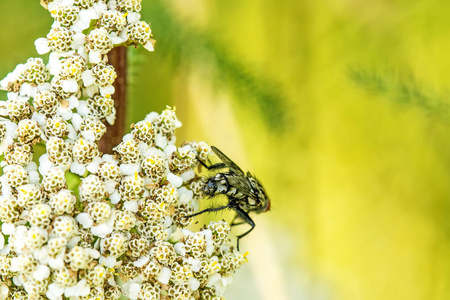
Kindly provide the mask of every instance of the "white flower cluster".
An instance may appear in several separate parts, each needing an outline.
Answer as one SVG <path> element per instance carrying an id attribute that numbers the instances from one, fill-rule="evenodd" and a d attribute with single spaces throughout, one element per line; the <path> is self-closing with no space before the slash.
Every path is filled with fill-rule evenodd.
<path id="1" fill-rule="evenodd" d="M 198 159 L 207 160 L 212 150 L 206 143 L 187 143 L 180 147 L 175 146 L 175 130 L 181 126 L 173 109 L 169 107 L 160 114 L 152 112 L 142 121 L 132 125 L 132 129 L 114 149 L 115 155 L 100 154 L 97 143 L 106 131 L 103 121 L 114 122 L 113 83 L 117 74 L 108 63 L 106 54 L 116 45 L 141 44 L 152 50 L 149 24 L 140 21 L 141 0 L 118 0 L 105 2 L 100 0 L 43 1 L 55 20 L 48 37 L 35 42 L 39 53 L 52 51 L 47 65 L 41 58 L 31 58 L 1 81 L 1 88 L 8 91 L 7 100 L 0 102 L 0 151 L 5 156 L 0 165 L 3 170 L 0 180 L 0 218 L 2 233 L 0 237 L 0 299 L 47 299 L 56 300 L 119 299 L 122 295 L 132 299 L 220 299 L 237 268 L 246 261 L 246 257 L 229 244 L 230 225 L 224 221 L 212 222 L 196 233 L 184 228 L 193 222 L 188 216 L 197 211 L 204 184 L 194 170 L 199 164 Z M 34 153 L 38 146 L 46 149 L 38 158 Z M 69 190 L 78 183 L 78 191 Z"/>

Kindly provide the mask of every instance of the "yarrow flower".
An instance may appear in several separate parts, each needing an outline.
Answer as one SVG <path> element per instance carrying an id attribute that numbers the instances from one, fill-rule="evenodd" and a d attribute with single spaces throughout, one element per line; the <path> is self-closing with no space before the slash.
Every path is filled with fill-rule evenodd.
<path id="1" fill-rule="evenodd" d="M 141 45 L 152 52 L 154 43 L 149 24 L 140 19 L 141 0 L 41 0 L 42 4 L 55 20 L 47 36 L 35 41 L 38 54 L 50 53 L 47 64 L 42 58 L 30 58 L 0 81 L 0 88 L 7 91 L 7 99 L 0 101 L 0 154 L 4 155 L 0 180 L 0 220 L 2 227 L 0 238 L 0 299 L 118 299 L 123 296 L 133 299 L 220 299 L 237 268 L 246 261 L 246 254 L 241 254 L 230 242 L 230 225 L 224 221 L 213 222 L 196 232 L 186 230 L 193 220 L 188 217 L 198 210 L 198 199 L 203 197 L 203 182 L 196 172 L 199 161 L 207 161 L 212 150 L 205 142 L 187 143 L 179 147 L 175 146 L 177 128 L 181 126 L 174 108 L 168 107 L 160 113 L 152 112 L 143 120 L 131 126 L 131 130 L 114 149 L 114 155 L 99 153 L 98 142 L 106 131 L 105 121 L 113 125 L 115 117 L 113 84 L 117 76 L 114 67 L 108 63 L 107 53 L 117 45 Z M 35 151 L 38 146 L 45 150 Z"/>

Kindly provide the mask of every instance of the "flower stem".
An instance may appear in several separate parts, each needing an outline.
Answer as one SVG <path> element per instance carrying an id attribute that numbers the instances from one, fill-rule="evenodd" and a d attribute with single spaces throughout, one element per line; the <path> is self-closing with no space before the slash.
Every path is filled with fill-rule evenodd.
<path id="1" fill-rule="evenodd" d="M 127 86 L 127 47 L 122 46 L 112 49 L 108 54 L 108 59 L 110 64 L 113 65 L 117 74 L 117 77 L 114 83 L 115 91 L 113 96 L 115 104 L 116 114 L 115 124 L 111 125 L 107 124 L 107 131 L 99 142 L 99 150 L 104 153 L 112 153 L 112 148 L 120 143 L 124 134 L 125 128 L 126 111 L 127 105 L 126 106 Z"/>

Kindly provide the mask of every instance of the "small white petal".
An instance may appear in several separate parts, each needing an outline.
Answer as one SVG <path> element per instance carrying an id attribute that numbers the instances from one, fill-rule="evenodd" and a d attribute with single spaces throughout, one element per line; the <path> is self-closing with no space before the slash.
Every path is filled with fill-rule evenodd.
<path id="1" fill-rule="evenodd" d="M 8 255 L 11 251 L 10 245 L 8 244 L 4 246 L 0 251 L 0 255 Z"/>
<path id="2" fill-rule="evenodd" d="M 122 141 L 124 141 L 133 140 L 134 138 L 132 134 L 130 133 L 128 133 L 124 135 L 122 139 Z"/>
<path id="3" fill-rule="evenodd" d="M 136 283 L 132 282 L 131 284 L 130 282 L 130 286 L 128 294 L 129 299 L 134 300 L 138 298 L 139 292 L 141 288 L 141 284 L 140 283 Z"/>
<path id="4" fill-rule="evenodd" d="M 124 204 L 124 209 L 132 212 L 138 212 L 138 205 L 137 201 L 125 201 Z"/>
<path id="5" fill-rule="evenodd" d="M 174 245 L 174 246 L 176 253 L 183 257 L 185 256 L 186 252 L 184 243 L 180 242 L 179 242 Z"/>
<path id="6" fill-rule="evenodd" d="M 187 261 L 191 266 L 191 271 L 196 272 L 198 272 L 201 268 L 201 261 L 198 259 L 194 259 L 196 258 L 189 257 L 188 259 L 187 257 Z"/>
<path id="7" fill-rule="evenodd" d="M 29 173 L 30 183 L 37 184 L 40 182 L 40 178 L 39 173 L 38 171 L 30 171 Z"/>
<path id="8" fill-rule="evenodd" d="M 168 227 L 172 225 L 173 221 L 171 217 L 170 216 L 166 216 L 164 219 L 163 224 L 165 227 Z M 170 234 L 172 232 L 169 232 L 169 236 Z"/>
<path id="9" fill-rule="evenodd" d="M 215 247 L 214 247 L 212 234 L 211 230 L 208 229 L 201 232 L 205 237 L 206 247 L 206 249 L 205 250 L 208 255 L 211 255 L 214 251 Z"/>
<path id="10" fill-rule="evenodd" d="M 39 157 L 39 172 L 41 175 L 45 175 L 49 169 L 54 165 L 49 161 L 48 156 L 47 154 L 44 154 Z"/>
<path id="11" fill-rule="evenodd" d="M 86 248 L 85 247 L 85 251 L 86 251 L 89 253 L 90 257 L 94 258 L 92 259 L 97 259 L 101 256 L 99 251 L 94 249 Z"/>
<path id="12" fill-rule="evenodd" d="M 101 62 L 102 60 L 102 56 L 100 52 L 98 51 L 93 51 L 91 50 L 88 55 L 89 57 L 89 62 L 93 64 L 96 64 Z"/>
<path id="13" fill-rule="evenodd" d="M 193 232 L 187 229 L 183 229 L 181 230 L 183 234 L 183 235 L 188 236 L 193 234 Z"/>
<path id="14" fill-rule="evenodd" d="M 165 152 L 166 157 L 171 157 L 173 152 L 175 152 L 177 149 L 178 148 L 174 145 L 171 145 L 167 146 L 164 150 L 164 154 Z"/>
<path id="15" fill-rule="evenodd" d="M 79 130 L 81 123 L 82 125 L 83 119 L 78 113 L 74 113 L 72 117 L 72 122 L 73 128 L 77 131 Z"/>
<path id="16" fill-rule="evenodd" d="M 200 283 L 196 278 L 192 277 L 188 279 L 188 283 L 190 288 L 192 291 L 196 291 L 199 288 L 200 284 Z"/>
<path id="17" fill-rule="evenodd" d="M 226 286 L 223 285 L 221 280 L 220 280 L 216 282 L 215 281 L 214 287 L 216 291 L 217 296 L 218 295 L 222 295 L 224 294 L 226 290 Z"/>
<path id="18" fill-rule="evenodd" d="M 88 228 L 92 227 L 93 223 L 93 221 L 89 214 L 87 213 L 81 213 L 77 215 L 76 219 L 83 227 L 84 228 Z"/>
<path id="19" fill-rule="evenodd" d="M 74 24 L 69 28 L 72 30 L 76 32 L 78 33 L 76 34 L 82 34 L 81 32 L 89 27 L 89 22 L 86 20 L 79 18 L 78 20 L 74 22 Z M 85 41 L 80 39 L 75 39 L 74 37 L 74 44 L 72 44 L 73 49 L 78 49 L 79 46 L 84 44 Z"/>
<path id="20" fill-rule="evenodd" d="M 163 149 L 165 149 L 167 145 L 168 141 L 167 143 L 167 138 L 164 136 L 158 134 L 157 136 L 156 134 L 155 142 L 157 146 Z"/>
<path id="21" fill-rule="evenodd" d="M 124 29 L 119 33 L 119 36 L 123 41 L 127 41 L 128 39 L 128 32 L 126 28 Z"/>
<path id="22" fill-rule="evenodd" d="M 69 103 L 69 109 L 73 109 L 77 107 L 78 107 L 79 103 L 79 102 L 78 98 L 74 96 L 70 96 L 70 97 L 66 99 Z M 78 87 L 78 83 L 77 86 Z M 76 89 L 78 90 L 78 88 Z"/>
<path id="23" fill-rule="evenodd" d="M 109 154 L 105 154 L 102 156 L 102 160 L 104 160 L 106 162 L 110 162 L 117 165 L 118 164 L 118 160 L 115 159 L 113 155 Z"/>
<path id="24" fill-rule="evenodd" d="M 83 33 L 79 32 L 73 35 L 73 42 L 72 46 L 74 49 L 78 49 L 84 45 L 86 41 L 86 37 Z"/>
<path id="25" fill-rule="evenodd" d="M 121 174 L 125 176 L 129 176 L 133 175 L 137 172 L 139 173 L 141 169 L 140 164 L 136 164 L 121 164 L 120 167 Z"/>
<path id="26" fill-rule="evenodd" d="M 47 38 L 45 38 L 41 37 L 43 38 L 38 38 L 34 43 L 37 51 L 39 55 L 42 55 L 47 53 L 51 50 L 48 44 Z"/>
<path id="27" fill-rule="evenodd" d="M 21 258 L 17 257 L 13 257 L 11 260 L 11 265 L 10 269 L 12 272 L 16 272 L 19 271 L 19 259 Z"/>
<path id="28" fill-rule="evenodd" d="M 60 61 L 61 56 L 60 54 L 56 52 L 52 52 L 49 57 L 49 61 L 47 65 L 47 69 L 48 68 L 51 75 L 57 75 L 60 73 L 61 69 L 61 59 Z"/>
<path id="29" fill-rule="evenodd" d="M 95 142 L 96 138 L 95 133 L 93 130 L 85 130 L 80 132 L 81 136 L 85 139 L 92 142 Z"/>
<path id="30" fill-rule="evenodd" d="M 49 259 L 50 257 L 48 251 L 48 246 L 44 246 L 40 248 L 34 250 L 33 253 L 34 258 L 38 260 L 42 265 L 48 264 Z"/>
<path id="31" fill-rule="evenodd" d="M 95 174 L 98 172 L 99 167 L 99 163 L 102 163 L 101 158 L 97 157 L 93 159 L 93 161 L 86 166 L 86 168 L 90 173 Z M 98 161 L 99 159 L 100 161 L 100 162 Z"/>
<path id="32" fill-rule="evenodd" d="M 36 163 L 34 162 L 30 162 L 30 163 L 26 165 L 25 169 L 29 172 L 33 171 L 37 171 L 38 168 Z"/>
<path id="33" fill-rule="evenodd" d="M 96 226 L 91 227 L 91 233 L 96 236 L 104 238 L 113 231 L 113 227 L 105 223 L 103 223 Z"/>
<path id="34" fill-rule="evenodd" d="M 81 279 L 75 286 L 70 287 L 66 287 L 64 294 L 67 297 L 73 297 L 86 296 L 88 295 L 90 291 L 90 287 L 87 284 L 85 279 Z"/>
<path id="35" fill-rule="evenodd" d="M 74 93 L 78 91 L 79 87 L 77 81 L 73 79 L 68 79 L 70 80 L 62 80 L 62 84 L 61 82 L 62 87 L 65 92 L 69 92 Z"/>
<path id="36" fill-rule="evenodd" d="M 30 97 L 31 96 L 27 96 L 32 93 L 33 86 L 30 84 L 26 82 L 20 86 L 20 89 L 19 94 L 22 96 L 26 96 Z"/>
<path id="37" fill-rule="evenodd" d="M 177 188 L 181 186 L 183 182 L 182 178 L 181 177 L 176 175 L 172 173 L 169 173 L 167 176 L 167 180 L 175 187 Z"/>
<path id="38" fill-rule="evenodd" d="M 55 259 L 50 259 L 48 265 L 53 269 L 59 269 L 63 267 L 64 267 L 65 263 L 63 257 L 58 257 Z"/>
<path id="39" fill-rule="evenodd" d="M 160 282 L 164 284 L 168 284 L 168 283 L 170 279 L 171 273 L 171 269 L 167 268 L 168 267 L 163 267 L 161 270 L 159 275 L 157 279 Z"/>
<path id="40" fill-rule="evenodd" d="M 82 57 L 86 60 L 88 60 L 88 54 L 86 48 L 83 46 L 82 46 L 78 48 L 76 52 Z"/>
<path id="41" fill-rule="evenodd" d="M 71 249 L 78 244 L 81 240 L 81 236 L 75 236 L 71 238 L 67 243 L 67 248 L 70 249 Z"/>
<path id="42" fill-rule="evenodd" d="M 112 194 L 110 196 L 110 200 L 112 204 L 116 204 L 119 203 L 120 199 L 121 199 L 121 197 L 117 190 Z"/>
<path id="43" fill-rule="evenodd" d="M 177 119 L 174 121 L 174 124 L 177 129 L 178 128 L 182 127 L 182 122 Z"/>
<path id="44" fill-rule="evenodd" d="M 2 193 L 4 196 L 8 196 L 12 195 L 12 187 L 8 186 L 10 185 L 2 184 L 2 190 L 1 188 Z"/>
<path id="45" fill-rule="evenodd" d="M 68 138 L 74 141 L 78 139 L 78 137 L 77 133 L 75 129 L 72 125 L 73 124 L 68 124 L 68 129 L 69 133 L 68 134 Z M 72 114 L 72 118 L 71 119 L 73 123 L 74 116 L 75 114 Z M 79 116 L 80 115 L 76 114 L 77 115 Z"/>
<path id="46" fill-rule="evenodd" d="M 9 293 L 9 289 L 7 285 L 5 283 L 1 282 L 0 285 L 0 299 L 7 299 Z"/>
<path id="47" fill-rule="evenodd" d="M 74 113 L 70 110 L 68 110 L 65 112 L 59 111 L 59 113 L 64 120 L 66 120 L 66 121 L 71 119 L 73 114 Z"/>
<path id="48" fill-rule="evenodd" d="M 150 40 L 145 44 L 143 46 L 144 48 L 149 51 L 152 52 L 154 51 L 154 46 L 152 41 Z"/>
<path id="49" fill-rule="evenodd" d="M 127 22 L 129 23 L 133 23 L 138 22 L 141 18 L 141 17 L 140 13 L 136 12 L 128 12 L 127 18 Z"/>
<path id="50" fill-rule="evenodd" d="M 226 287 L 232 284 L 233 280 L 233 277 L 231 276 L 226 276 L 228 277 L 223 277 L 221 278 L 221 282 L 224 287 Z"/>
<path id="51" fill-rule="evenodd" d="M 23 281 L 24 277 L 19 275 L 14 277 L 13 276 L 13 281 L 14 285 L 18 286 L 22 286 L 23 285 Z"/>
<path id="52" fill-rule="evenodd" d="M 50 270 L 48 266 L 43 265 L 39 265 L 33 273 L 32 275 L 35 280 L 41 281 L 49 277 L 50 274 Z"/>
<path id="53" fill-rule="evenodd" d="M 94 84 L 87 87 L 83 88 L 83 95 L 88 98 L 92 98 L 93 97 L 99 93 L 99 87 L 96 85 Z"/>
<path id="54" fill-rule="evenodd" d="M 104 87 L 100 87 L 100 93 L 101 95 L 106 97 L 106 96 L 114 94 L 115 90 L 114 86 L 112 85 L 108 85 Z"/>
<path id="55" fill-rule="evenodd" d="M 45 119 L 46 119 L 45 115 L 37 112 L 35 111 L 33 114 L 32 119 L 38 122 L 39 125 L 43 127 L 45 123 Z"/>
<path id="56" fill-rule="evenodd" d="M 2 233 L 6 235 L 9 235 L 14 234 L 15 230 L 15 225 L 13 224 L 3 223 L 1 229 L 2 227 Z"/>
<path id="57" fill-rule="evenodd" d="M 80 100 L 79 102 L 79 106 L 77 108 L 77 112 L 80 116 L 85 117 L 89 114 L 89 109 L 87 105 L 87 102 L 83 100 Z"/>
<path id="58" fill-rule="evenodd" d="M 117 262 L 117 261 L 115 257 L 109 256 L 107 257 L 101 256 L 99 260 L 99 262 L 103 265 L 107 267 L 114 268 Z"/>
<path id="59" fill-rule="evenodd" d="M 56 283 L 52 283 L 48 285 L 48 290 L 47 288 L 46 296 L 51 300 L 59 300 L 63 298 L 61 297 L 64 292 L 64 289 L 66 288 L 58 286 Z"/>
<path id="60" fill-rule="evenodd" d="M 122 44 L 124 41 L 121 37 L 115 36 L 116 37 L 111 37 L 111 40 L 114 45 Z"/>
<path id="61" fill-rule="evenodd" d="M 210 287 L 216 282 L 220 280 L 221 279 L 221 275 L 217 273 L 216 273 L 211 276 L 210 277 L 207 283 L 207 286 Z"/>
<path id="62" fill-rule="evenodd" d="M 105 182 L 106 191 L 110 194 L 114 193 L 115 190 L 118 183 L 117 182 L 113 180 L 110 180 Z"/>
<path id="63" fill-rule="evenodd" d="M 45 82 L 46 83 L 39 84 L 37 87 L 39 92 L 40 91 L 50 91 L 51 88 L 51 84 L 49 82 Z"/>
<path id="64" fill-rule="evenodd" d="M 95 10 L 94 7 L 91 7 L 80 11 L 80 19 L 82 19 L 88 22 L 89 24 L 92 19 L 96 19 L 100 16 L 99 15 Z"/>
<path id="65" fill-rule="evenodd" d="M 178 189 L 179 197 L 179 202 L 182 203 L 189 203 L 193 198 L 193 191 L 191 190 L 189 190 L 185 187 L 181 187 Z"/>
<path id="66" fill-rule="evenodd" d="M 93 75 L 92 70 L 88 69 L 89 70 L 85 70 L 82 74 L 81 77 L 83 81 L 84 86 L 87 87 L 93 85 L 95 82 L 95 77 Z"/>
<path id="67" fill-rule="evenodd" d="M 192 170 L 189 170 L 185 172 L 180 175 L 184 182 L 190 181 L 190 180 L 194 178 L 196 174 L 195 174 L 194 170 L 190 169 Z"/>
<path id="68" fill-rule="evenodd" d="M 84 165 L 77 162 L 73 162 L 70 167 L 70 170 L 71 172 L 80 176 L 83 176 L 86 171 L 86 169 Z"/>
<path id="69" fill-rule="evenodd" d="M 100 15 L 108 9 L 107 5 L 103 2 L 97 2 L 95 3 L 94 3 L 93 7 L 95 10 L 97 14 L 96 17 L 100 16 Z"/>
<path id="70" fill-rule="evenodd" d="M 140 257 L 140 258 L 133 262 L 133 265 L 139 268 L 140 268 L 147 264 L 148 261 L 150 260 L 148 256 L 143 256 L 145 257 Z"/>

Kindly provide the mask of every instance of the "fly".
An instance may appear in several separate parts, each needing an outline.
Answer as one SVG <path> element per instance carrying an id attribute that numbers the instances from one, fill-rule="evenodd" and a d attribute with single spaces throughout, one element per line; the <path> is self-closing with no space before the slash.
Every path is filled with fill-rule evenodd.
<path id="1" fill-rule="evenodd" d="M 250 233 L 256 227 L 255 223 L 249 215 L 250 212 L 261 213 L 270 210 L 270 200 L 260 182 L 253 176 L 249 172 L 245 173 L 235 163 L 216 147 L 211 146 L 212 150 L 222 162 L 207 166 L 200 158 L 199 161 L 204 167 L 210 171 L 216 171 L 216 174 L 207 178 L 203 190 L 205 195 L 211 197 L 221 194 L 225 195 L 228 199 L 228 204 L 224 206 L 207 208 L 188 217 L 193 217 L 204 213 L 220 211 L 226 209 L 232 209 L 237 213 L 230 226 L 234 226 L 246 223 L 250 225 L 250 229 L 237 237 L 237 248 L 239 251 L 239 240 Z M 235 223 L 236 218 L 241 219 L 243 222 Z"/>

